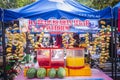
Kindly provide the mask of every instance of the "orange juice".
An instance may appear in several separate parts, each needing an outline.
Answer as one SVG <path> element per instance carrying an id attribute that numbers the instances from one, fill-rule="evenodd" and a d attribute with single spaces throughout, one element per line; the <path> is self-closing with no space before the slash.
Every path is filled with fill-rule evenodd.
<path id="1" fill-rule="evenodd" d="M 67 57 L 66 60 L 66 65 L 72 67 L 77 67 L 84 66 L 84 57 Z"/>

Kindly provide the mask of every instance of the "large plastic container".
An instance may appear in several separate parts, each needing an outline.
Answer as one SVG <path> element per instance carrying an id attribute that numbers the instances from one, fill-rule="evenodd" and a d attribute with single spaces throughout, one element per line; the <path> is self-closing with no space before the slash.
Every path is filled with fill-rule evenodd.
<path id="1" fill-rule="evenodd" d="M 50 67 L 51 62 L 50 53 L 50 49 L 38 49 L 37 52 L 37 57 L 38 63 L 40 67 L 46 67 L 44 68 Z"/>
<path id="2" fill-rule="evenodd" d="M 74 48 L 72 49 L 66 49 L 67 56 L 66 57 L 66 66 L 69 68 L 80 68 L 84 67 L 85 63 L 84 58 L 84 48 Z"/>
<path id="3" fill-rule="evenodd" d="M 64 67 L 64 50 L 62 49 L 51 49 L 51 67 L 56 67 L 54 68 L 59 67 Z"/>

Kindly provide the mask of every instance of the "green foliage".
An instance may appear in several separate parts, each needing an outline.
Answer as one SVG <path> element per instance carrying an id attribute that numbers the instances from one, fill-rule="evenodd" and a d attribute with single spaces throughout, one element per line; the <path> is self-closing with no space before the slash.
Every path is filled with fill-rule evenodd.
<path id="1" fill-rule="evenodd" d="M 88 6 L 92 5 L 93 0 L 76 0 L 79 2 L 84 5 Z"/>
<path id="2" fill-rule="evenodd" d="M 116 5 L 119 1 L 120 0 L 77 0 L 79 3 L 80 1 L 80 3 L 92 8 L 97 9 L 102 9 L 108 6 L 112 6 Z"/>
<path id="3" fill-rule="evenodd" d="M 0 0 L 0 7 L 3 8 L 8 8 L 6 9 L 13 8 L 18 8 L 26 5 L 36 1 L 37 0 Z"/>

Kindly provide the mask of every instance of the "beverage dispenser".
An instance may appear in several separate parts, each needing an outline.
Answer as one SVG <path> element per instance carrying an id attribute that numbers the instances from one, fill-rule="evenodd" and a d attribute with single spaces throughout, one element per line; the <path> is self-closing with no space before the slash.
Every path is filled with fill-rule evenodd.
<path id="1" fill-rule="evenodd" d="M 75 48 L 71 49 L 66 49 L 66 55 L 67 53 L 66 58 L 66 66 L 69 68 L 77 68 L 84 67 L 85 63 L 84 58 L 84 48 Z"/>

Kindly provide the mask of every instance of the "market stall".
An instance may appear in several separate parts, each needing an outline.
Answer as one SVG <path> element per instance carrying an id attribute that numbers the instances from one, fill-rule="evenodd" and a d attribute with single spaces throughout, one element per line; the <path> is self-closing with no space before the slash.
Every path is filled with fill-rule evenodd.
<path id="1" fill-rule="evenodd" d="M 111 79 L 101 72 L 99 71 L 93 70 L 92 71 L 90 66 L 91 62 L 89 59 L 91 57 L 95 59 L 99 60 L 99 64 L 104 64 L 102 63 L 106 62 L 109 57 L 109 45 L 111 34 L 111 25 L 107 24 L 105 21 L 99 20 L 102 18 L 111 18 L 111 8 L 109 7 L 99 11 L 86 7 L 72 0 L 38 0 L 38 1 L 34 3 L 18 9 L 4 10 L 3 9 L 4 14 L 2 19 L 1 20 L 5 21 L 18 20 L 20 24 L 15 24 L 11 27 L 7 28 L 6 33 L 7 38 L 6 57 L 8 61 L 13 60 L 17 60 L 18 62 L 18 66 L 23 69 L 19 75 L 18 74 L 16 79 L 23 79 L 30 78 L 34 79 L 39 78 L 43 78 L 48 77 L 45 79 L 52 78 L 59 78 L 72 79 L 73 77 L 86 79 L 90 78 L 92 79 L 109 80 Z M 104 75 L 104 78 L 99 75 L 94 76 L 96 72 L 98 72 L 102 75 Z M 87 58 L 85 57 L 85 53 L 89 57 Z M 24 65 L 19 63 L 24 62 Z M 84 78 L 83 76 L 88 76 Z M 107 15 L 105 14 L 108 13 Z M 12 14 L 11 16 L 9 15 Z"/>

